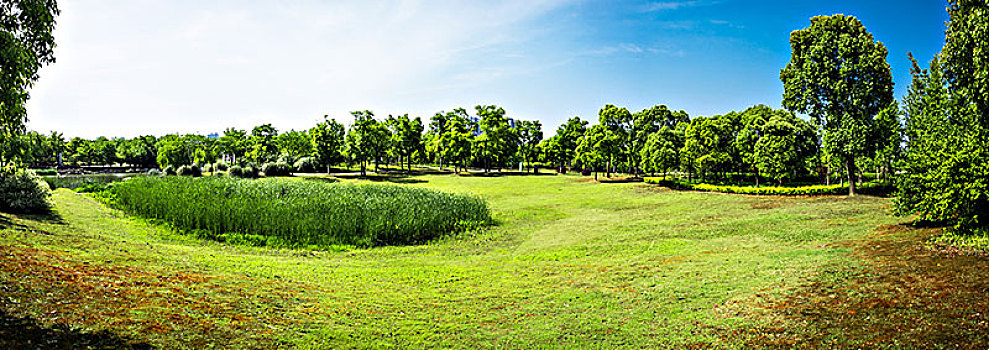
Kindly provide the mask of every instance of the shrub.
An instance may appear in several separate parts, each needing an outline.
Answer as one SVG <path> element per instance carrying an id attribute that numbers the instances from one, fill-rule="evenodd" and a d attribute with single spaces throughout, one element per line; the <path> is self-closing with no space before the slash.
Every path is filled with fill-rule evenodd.
<path id="1" fill-rule="evenodd" d="M 161 170 L 155 169 L 151 169 L 145 174 L 148 176 L 159 177 L 164 175 Z"/>
<path id="2" fill-rule="evenodd" d="M 176 175 L 176 172 L 174 167 L 170 165 L 162 169 L 162 172 L 166 175 Z"/>
<path id="3" fill-rule="evenodd" d="M 220 161 L 222 162 L 217 162 L 214 167 L 215 170 L 218 171 L 227 171 L 228 169 L 228 165 L 224 162 Z"/>
<path id="4" fill-rule="evenodd" d="M 847 194 L 847 186 L 835 185 L 818 185 L 798 187 L 778 187 L 766 186 L 762 187 L 740 186 L 716 185 L 704 183 L 696 184 L 677 179 L 672 179 L 660 177 L 646 177 L 643 182 L 659 185 L 673 189 L 682 190 L 690 190 L 706 192 L 714 192 L 738 194 L 759 195 L 788 196 L 829 195 L 838 195 Z M 881 194 L 885 185 L 880 183 L 871 182 L 862 184 L 859 188 L 864 193 L 874 193 Z"/>
<path id="5" fill-rule="evenodd" d="M 421 242 L 455 230 L 473 227 L 490 222 L 490 214 L 485 201 L 476 197 L 413 187 L 391 185 L 329 184 L 316 181 L 291 181 L 284 179 L 268 179 L 253 181 L 231 178 L 140 177 L 111 186 L 117 207 L 148 218 L 167 221 L 184 230 L 209 232 L 210 238 L 227 240 L 250 237 L 252 241 L 275 245 L 298 247 L 344 244 L 371 246 Z"/>
<path id="6" fill-rule="evenodd" d="M 231 167 L 230 167 L 228 171 L 228 174 L 233 177 L 243 177 L 243 168 L 239 166 L 235 165 Z"/>
<path id="7" fill-rule="evenodd" d="M 271 162 L 263 165 L 262 170 L 266 177 L 291 176 L 292 168 L 288 163 L 280 162 Z"/>
<path id="8" fill-rule="evenodd" d="M 50 211 L 52 207 L 51 196 L 51 190 L 49 186 L 44 180 L 31 170 L 23 169 L 18 170 L 8 169 L 0 170 L 0 211 L 14 213 L 46 213 Z"/>
<path id="9" fill-rule="evenodd" d="M 49 168 L 45 169 L 40 169 L 34 170 L 35 173 L 40 176 L 58 175 L 58 170 L 53 168 Z"/>
<path id="10" fill-rule="evenodd" d="M 214 172 L 214 168 L 213 164 L 206 163 L 202 168 L 202 172 L 206 172 L 210 173 Z"/>
<path id="11" fill-rule="evenodd" d="M 183 166 L 179 167 L 176 174 L 180 176 L 199 177 L 203 175 L 200 169 L 197 165 L 190 165 L 188 166 Z"/>
<path id="12" fill-rule="evenodd" d="M 302 173 L 309 173 L 316 172 L 317 165 L 314 158 L 310 157 L 305 157 L 298 160 L 294 165 L 294 171 Z"/>
<path id="13" fill-rule="evenodd" d="M 259 175 L 257 167 L 253 166 L 247 166 L 243 168 L 243 177 L 245 178 L 254 179 L 259 177 Z"/>

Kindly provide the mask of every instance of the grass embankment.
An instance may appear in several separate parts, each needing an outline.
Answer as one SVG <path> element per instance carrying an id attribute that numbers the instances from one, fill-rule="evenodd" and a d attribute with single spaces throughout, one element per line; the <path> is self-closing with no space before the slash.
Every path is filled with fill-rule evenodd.
<path id="1" fill-rule="evenodd" d="M 190 238 L 103 207 L 89 197 L 62 190 L 56 192 L 58 218 L 36 218 L 5 215 L 0 232 L 0 279 L 4 317 L 32 327 L 11 327 L 0 339 L 16 345 L 41 338 L 57 344 L 107 342 L 115 345 L 137 342 L 168 348 L 356 348 L 379 347 L 420 348 L 682 348 L 686 346 L 749 348 L 761 345 L 820 347 L 932 346 L 942 340 L 965 347 L 985 347 L 987 334 L 984 285 L 989 265 L 984 258 L 945 256 L 922 248 L 932 230 L 893 226 L 905 220 L 888 216 L 889 200 L 872 197 L 773 198 L 673 191 L 643 184 L 597 184 L 566 176 L 496 177 L 423 176 L 411 185 L 482 196 L 489 201 L 497 226 L 433 241 L 424 245 L 323 252 L 232 246 Z"/>
<path id="2" fill-rule="evenodd" d="M 169 176 L 165 177 L 140 177 L 112 186 L 113 204 L 127 211 L 148 218 L 165 221 L 185 230 L 206 230 L 204 236 L 229 241 L 244 241 L 262 245 L 281 247 L 324 247 L 336 245 L 378 246 L 422 242 L 455 230 L 481 226 L 491 220 L 486 201 L 477 197 L 418 188 L 389 185 L 349 184 L 328 184 L 317 181 L 297 181 L 282 179 L 248 180 L 223 177 L 194 178 Z"/>

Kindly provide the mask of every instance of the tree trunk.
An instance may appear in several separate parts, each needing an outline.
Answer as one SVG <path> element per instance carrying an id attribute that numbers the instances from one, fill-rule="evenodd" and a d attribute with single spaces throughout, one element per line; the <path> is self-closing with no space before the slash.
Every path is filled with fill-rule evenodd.
<path id="1" fill-rule="evenodd" d="M 856 196 L 856 186 L 854 178 L 856 171 L 855 165 L 855 161 L 853 157 L 849 157 L 846 161 L 847 173 L 847 177 L 849 185 L 849 196 Z"/>

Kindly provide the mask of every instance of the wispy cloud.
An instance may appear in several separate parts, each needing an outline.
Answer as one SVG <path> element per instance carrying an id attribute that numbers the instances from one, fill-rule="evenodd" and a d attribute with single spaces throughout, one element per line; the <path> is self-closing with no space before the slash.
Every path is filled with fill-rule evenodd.
<path id="1" fill-rule="evenodd" d="M 699 1 L 669 1 L 665 2 L 654 2 L 647 4 L 643 10 L 646 12 L 653 12 L 660 11 L 677 10 L 683 8 L 685 8 L 698 6 L 702 3 Z"/>
<path id="2" fill-rule="evenodd" d="M 682 57 L 686 55 L 685 51 L 681 49 L 673 48 L 645 47 L 638 44 L 630 43 L 619 43 L 619 44 L 588 51 L 586 54 L 590 55 L 601 56 L 621 54 L 647 54 L 668 56 L 675 57 Z"/>

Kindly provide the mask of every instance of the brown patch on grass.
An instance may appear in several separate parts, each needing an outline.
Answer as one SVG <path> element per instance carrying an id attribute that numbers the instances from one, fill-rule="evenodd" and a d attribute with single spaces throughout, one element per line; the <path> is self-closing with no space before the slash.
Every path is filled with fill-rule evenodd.
<path id="1" fill-rule="evenodd" d="M 760 201 L 754 201 L 750 204 L 752 209 L 757 209 L 762 210 L 779 208 L 783 205 L 777 200 L 762 200 Z"/>
<path id="2" fill-rule="evenodd" d="M 806 284 L 781 298 L 771 298 L 750 302 L 748 316 L 762 319 L 768 326 L 752 329 L 724 332 L 722 336 L 733 341 L 743 341 L 747 347 L 814 348 L 946 348 L 989 349 L 989 257 L 948 255 L 924 247 L 930 236 L 940 231 L 936 229 L 917 229 L 903 225 L 885 225 L 876 229 L 876 234 L 867 241 L 852 242 L 854 262 L 827 266 Z"/>
<path id="3" fill-rule="evenodd" d="M 283 317 L 286 300 L 300 301 L 295 298 L 301 288 L 273 282 L 245 279 L 234 281 L 201 274 L 172 271 L 161 271 L 74 260 L 58 252 L 40 249 L 0 245 L 0 308 L 13 319 L 36 323 L 40 329 L 89 329 L 95 332 L 78 332 L 82 334 L 120 334 L 116 345 L 139 345 L 139 338 L 153 343 L 159 339 L 168 344 L 185 344 L 193 348 L 217 345 L 244 348 L 265 348 L 276 346 L 271 339 L 272 331 L 294 322 Z M 33 338 L 46 333 L 17 328 L 4 330 L 6 341 L 25 346 L 45 340 Z M 276 308 L 283 312 L 258 312 L 257 305 Z M 275 289 L 270 293 L 257 293 L 258 289 L 264 290 Z"/>

